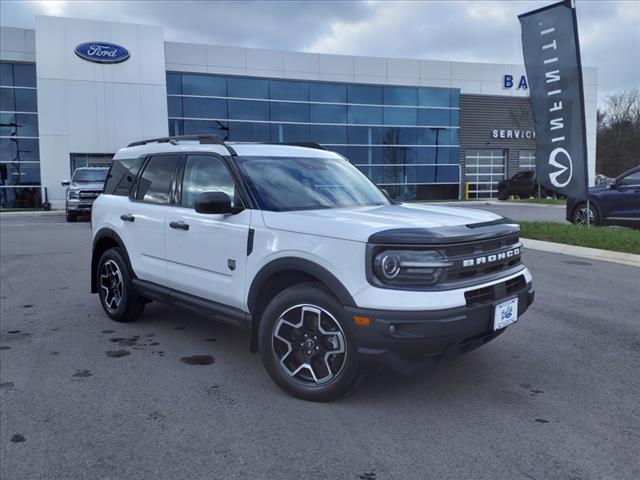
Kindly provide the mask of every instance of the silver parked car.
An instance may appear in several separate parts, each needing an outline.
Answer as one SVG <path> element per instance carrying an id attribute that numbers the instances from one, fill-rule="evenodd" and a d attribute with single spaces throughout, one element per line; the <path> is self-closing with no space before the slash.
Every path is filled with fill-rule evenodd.
<path id="1" fill-rule="evenodd" d="M 68 222 L 76 221 L 77 216 L 91 213 L 92 206 L 93 202 L 104 189 L 104 185 L 109 169 L 106 167 L 80 167 L 75 170 L 70 181 L 65 181 L 61 182 L 62 186 L 68 187 L 66 194 L 66 218 Z"/>

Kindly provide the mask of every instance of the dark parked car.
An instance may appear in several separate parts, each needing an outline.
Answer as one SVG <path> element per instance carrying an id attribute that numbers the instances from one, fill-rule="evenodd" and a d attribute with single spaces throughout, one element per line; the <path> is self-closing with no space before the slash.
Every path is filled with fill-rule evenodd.
<path id="1" fill-rule="evenodd" d="M 505 179 L 499 182 L 498 187 L 498 200 L 507 200 L 512 195 L 528 198 L 529 197 L 538 195 L 538 186 L 534 171 L 523 171 L 516 174 L 509 179 Z M 553 192 L 541 187 L 540 192 L 540 196 L 543 198 L 553 195 Z"/>
<path id="2" fill-rule="evenodd" d="M 591 224 L 600 225 L 611 225 L 628 226 L 640 229 L 640 165 L 616 178 L 608 187 L 594 187 L 589 189 L 589 210 L 585 201 L 568 198 L 566 208 L 566 217 L 569 222 L 583 225 L 587 223 L 587 214 Z"/>

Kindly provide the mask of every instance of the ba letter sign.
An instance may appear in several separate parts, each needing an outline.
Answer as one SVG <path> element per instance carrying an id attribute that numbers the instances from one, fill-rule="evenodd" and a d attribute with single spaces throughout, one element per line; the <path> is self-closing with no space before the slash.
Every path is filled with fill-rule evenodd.
<path id="1" fill-rule="evenodd" d="M 511 89 L 516 85 L 516 81 L 513 76 L 514 75 L 506 74 L 503 77 L 503 89 Z M 528 89 L 527 79 L 525 75 L 521 75 L 517 82 L 517 89 L 525 90 Z"/>

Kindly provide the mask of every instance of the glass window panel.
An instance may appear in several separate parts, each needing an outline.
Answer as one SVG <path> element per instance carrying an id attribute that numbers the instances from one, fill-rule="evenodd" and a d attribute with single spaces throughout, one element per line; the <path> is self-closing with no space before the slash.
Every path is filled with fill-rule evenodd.
<path id="1" fill-rule="evenodd" d="M 182 75 L 179 73 L 167 73 L 166 77 L 167 87 L 167 94 L 182 94 Z"/>
<path id="2" fill-rule="evenodd" d="M 270 102 L 270 119 L 273 121 L 284 121 L 309 122 L 309 104 L 299 103 Z"/>
<path id="3" fill-rule="evenodd" d="M 182 93 L 186 95 L 226 96 L 226 80 L 224 77 L 220 77 L 209 75 L 187 74 L 182 74 Z"/>
<path id="4" fill-rule="evenodd" d="M 186 159 L 184 173 L 181 200 L 181 206 L 188 208 L 192 208 L 196 199 L 201 193 L 208 192 L 222 192 L 228 195 L 231 201 L 232 206 L 236 205 L 235 185 L 232 177 L 221 159 L 210 155 L 188 155 Z"/>
<path id="5" fill-rule="evenodd" d="M 418 102 L 420 106 L 450 107 L 451 102 L 451 90 L 442 88 L 419 88 L 418 93 Z"/>
<path id="6" fill-rule="evenodd" d="M 176 135 L 183 135 L 184 133 L 184 129 L 183 120 L 169 119 L 169 135 L 175 136 Z"/>
<path id="7" fill-rule="evenodd" d="M 310 125 L 310 141 L 322 144 L 347 144 L 347 127 L 341 126 L 315 125 Z"/>
<path id="8" fill-rule="evenodd" d="M 412 145 L 416 144 L 416 129 L 412 128 L 394 127 L 386 127 L 382 129 L 382 143 L 389 145 Z"/>
<path id="9" fill-rule="evenodd" d="M 378 105 L 383 105 L 383 87 L 358 85 L 348 85 L 348 99 L 349 103 L 373 104 Z"/>
<path id="10" fill-rule="evenodd" d="M 0 185 L 4 186 L 9 185 L 40 185 L 40 163 L 30 163 L 20 162 L 4 163 L 0 162 Z"/>
<path id="11" fill-rule="evenodd" d="M 382 144 L 384 136 L 384 128 L 380 127 L 358 127 L 348 126 L 348 142 L 352 144 L 362 144 L 366 145 L 373 144 Z"/>
<path id="12" fill-rule="evenodd" d="M 0 85 L 5 86 L 13 86 L 13 73 L 12 64 L 4 62 L 0 62 Z"/>
<path id="13" fill-rule="evenodd" d="M 348 110 L 348 122 L 354 124 L 376 124 L 381 125 L 383 122 L 383 107 L 378 107 L 356 106 L 349 105 Z"/>
<path id="14" fill-rule="evenodd" d="M 458 89 L 452 89 L 450 99 L 451 97 L 451 105 L 449 106 L 459 108 L 460 106 L 460 90 Z"/>
<path id="15" fill-rule="evenodd" d="M 348 154 L 348 147 L 346 146 L 333 146 L 329 147 L 330 150 L 344 156 L 346 158 Z"/>
<path id="16" fill-rule="evenodd" d="M 41 187 L 7 187 L 5 188 L 0 188 L 0 208 L 37 208 L 41 206 Z"/>
<path id="17" fill-rule="evenodd" d="M 436 133 L 433 129 L 427 128 L 416 128 L 417 136 L 417 144 L 422 145 L 434 145 L 436 141 Z"/>
<path id="18" fill-rule="evenodd" d="M 449 132 L 449 141 L 451 145 L 459 145 L 459 129 L 455 128 L 457 129 L 450 129 Z"/>
<path id="19" fill-rule="evenodd" d="M 228 100 L 228 113 L 230 119 L 247 120 L 269 120 L 269 102 L 243 100 Z"/>
<path id="20" fill-rule="evenodd" d="M 27 161 L 39 161 L 39 147 L 37 139 L 11 138 L 0 138 L 0 161 L 4 162 Z"/>
<path id="21" fill-rule="evenodd" d="M 317 102 L 324 102 L 347 103 L 347 86 L 343 84 L 319 83 L 314 82 L 310 84 L 310 100 Z"/>
<path id="22" fill-rule="evenodd" d="M 229 122 L 229 140 L 243 142 L 264 142 L 266 143 L 270 142 L 270 131 L 269 124 L 263 123 L 239 122 Z"/>
<path id="23" fill-rule="evenodd" d="M 297 81 L 271 80 L 269 81 L 270 87 L 270 99 L 309 101 L 309 85 L 307 82 Z"/>
<path id="24" fill-rule="evenodd" d="M 283 142 L 287 143 L 292 142 L 308 142 L 310 137 L 309 125 L 281 124 L 271 124 L 271 142 L 279 143 Z"/>
<path id="25" fill-rule="evenodd" d="M 355 164 L 361 164 L 370 165 L 382 163 L 382 147 L 377 147 L 349 146 L 347 150 L 347 156 L 350 161 Z"/>
<path id="26" fill-rule="evenodd" d="M 140 177 L 136 199 L 152 203 L 168 203 L 169 201 L 171 183 L 174 171 L 180 157 L 179 155 L 160 155 L 151 157 L 144 169 Z"/>
<path id="27" fill-rule="evenodd" d="M 183 120 L 183 134 L 187 135 L 213 133 L 223 139 L 228 136 L 228 131 L 225 122 L 202 120 Z"/>
<path id="28" fill-rule="evenodd" d="M 384 124 L 401 125 L 416 125 L 417 117 L 417 109 L 408 108 L 404 108 L 384 107 Z"/>
<path id="29" fill-rule="evenodd" d="M 413 147 L 382 147 L 382 163 L 389 164 L 401 164 L 416 163 L 417 154 L 416 153 L 416 149 Z"/>
<path id="30" fill-rule="evenodd" d="M 143 158 L 141 157 L 127 159 L 113 160 L 105 184 L 104 193 L 122 196 L 129 196 L 129 193 L 134 180 L 143 162 Z"/>
<path id="31" fill-rule="evenodd" d="M 184 117 L 199 118 L 219 118 L 223 119 L 227 117 L 227 101 L 222 99 L 202 98 L 195 98 L 183 97 L 183 109 Z"/>
<path id="32" fill-rule="evenodd" d="M 11 88 L 0 88 L 0 110 L 5 111 L 15 111 L 15 97 L 14 95 L 15 89 Z"/>
<path id="33" fill-rule="evenodd" d="M 347 105 L 332 105 L 310 104 L 310 118 L 311 122 L 326 123 L 347 123 Z"/>
<path id="34" fill-rule="evenodd" d="M 446 109 L 419 109 L 418 114 L 418 125 L 433 126 L 447 126 L 451 124 L 451 111 Z"/>
<path id="35" fill-rule="evenodd" d="M 14 82 L 14 86 L 32 87 L 36 87 L 36 69 L 35 64 L 24 64 L 17 63 L 13 64 Z"/>
<path id="36" fill-rule="evenodd" d="M 231 97 L 269 99 L 269 81 L 260 79 L 238 78 L 230 78 L 227 79 L 228 85 L 228 95 Z"/>
<path id="37" fill-rule="evenodd" d="M 4 125 L 0 125 L 0 136 L 38 136 L 38 128 L 37 115 L 33 114 L 0 113 L 0 123 Z"/>
<path id="38" fill-rule="evenodd" d="M 417 89 L 408 87 L 393 87 L 389 86 L 384 88 L 384 105 L 417 105 Z"/>
<path id="39" fill-rule="evenodd" d="M 182 106 L 182 97 L 176 97 L 171 96 L 167 97 L 168 105 L 168 117 L 183 117 Z"/>
<path id="40" fill-rule="evenodd" d="M 459 126 L 459 110 L 450 110 L 450 125 L 453 126 Z"/>
<path id="41" fill-rule="evenodd" d="M 14 93 L 15 101 L 16 111 L 27 112 L 37 112 L 37 101 L 36 90 L 32 89 L 15 89 Z"/>

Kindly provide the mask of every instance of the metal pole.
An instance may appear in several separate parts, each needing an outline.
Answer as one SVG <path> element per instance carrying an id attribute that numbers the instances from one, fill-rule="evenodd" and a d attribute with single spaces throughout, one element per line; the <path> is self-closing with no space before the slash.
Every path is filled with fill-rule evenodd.
<path id="1" fill-rule="evenodd" d="M 586 207 L 587 210 L 586 213 L 587 220 L 586 218 L 587 224 L 587 226 L 590 226 L 590 201 L 588 197 Z"/>

